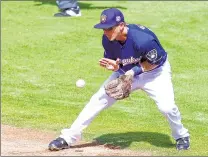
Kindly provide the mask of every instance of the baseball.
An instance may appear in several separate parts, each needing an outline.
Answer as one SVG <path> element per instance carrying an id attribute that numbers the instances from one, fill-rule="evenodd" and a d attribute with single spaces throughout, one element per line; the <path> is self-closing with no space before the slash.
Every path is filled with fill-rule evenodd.
<path id="1" fill-rule="evenodd" d="M 76 86 L 80 88 L 84 87 L 85 85 L 85 81 L 82 79 L 80 79 L 76 81 Z"/>

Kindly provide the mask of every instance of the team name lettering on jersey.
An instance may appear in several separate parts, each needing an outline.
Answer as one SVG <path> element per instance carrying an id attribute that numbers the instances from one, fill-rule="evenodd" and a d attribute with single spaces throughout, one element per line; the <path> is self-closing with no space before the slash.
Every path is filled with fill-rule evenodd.
<path id="1" fill-rule="evenodd" d="M 127 64 L 132 64 L 137 63 L 141 60 L 142 56 L 139 57 L 141 58 L 135 58 L 133 57 L 125 59 L 122 59 L 121 62 L 123 65 L 124 66 L 129 65 Z"/>

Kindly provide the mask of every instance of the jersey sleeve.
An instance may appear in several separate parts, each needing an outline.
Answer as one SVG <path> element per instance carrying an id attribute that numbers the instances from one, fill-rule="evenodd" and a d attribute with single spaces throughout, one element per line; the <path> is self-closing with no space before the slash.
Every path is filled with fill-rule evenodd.
<path id="1" fill-rule="evenodd" d="M 136 52 L 140 57 L 141 55 L 141 62 L 146 61 L 151 64 L 154 65 L 159 65 L 164 62 L 164 61 L 166 57 L 166 53 L 158 41 L 153 37 L 144 35 L 142 39 L 140 36 L 139 40 L 138 38 L 134 38 L 138 40 L 133 40 L 135 41 Z M 136 64 L 132 69 L 134 71 L 135 75 L 138 75 L 144 72 L 143 66 L 142 68 L 140 64 Z"/>
<path id="2" fill-rule="evenodd" d="M 151 39 L 153 40 L 150 40 L 144 44 L 140 47 L 140 51 L 141 51 L 143 55 L 142 57 L 143 59 L 148 61 L 151 64 L 160 64 L 163 59 L 163 58 L 166 54 L 166 53 L 160 45 L 155 39 Z"/>

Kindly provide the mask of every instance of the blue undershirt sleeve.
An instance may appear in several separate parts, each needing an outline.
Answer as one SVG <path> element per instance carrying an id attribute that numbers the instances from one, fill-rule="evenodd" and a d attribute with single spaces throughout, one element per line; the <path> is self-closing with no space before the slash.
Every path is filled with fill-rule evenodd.
<path id="1" fill-rule="evenodd" d="M 143 71 L 143 70 L 141 66 L 139 65 L 134 66 L 131 70 L 135 71 L 134 72 L 134 76 L 138 75 L 144 72 Z"/>

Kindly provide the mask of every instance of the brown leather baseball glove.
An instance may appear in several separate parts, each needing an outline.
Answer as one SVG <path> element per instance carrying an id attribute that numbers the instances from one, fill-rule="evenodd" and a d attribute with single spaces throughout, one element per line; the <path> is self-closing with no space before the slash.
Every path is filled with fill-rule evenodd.
<path id="1" fill-rule="evenodd" d="M 113 80 L 106 84 L 104 87 L 107 95 L 117 100 L 120 100 L 128 97 L 131 91 L 132 82 L 133 80 L 133 76 L 129 75 L 122 75 L 116 79 Z"/>

